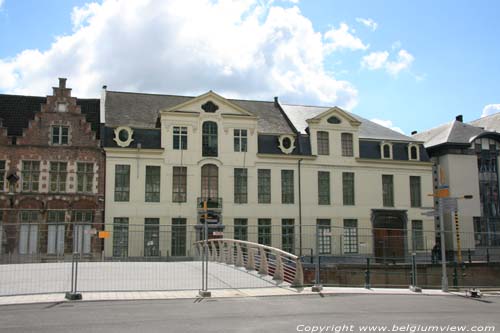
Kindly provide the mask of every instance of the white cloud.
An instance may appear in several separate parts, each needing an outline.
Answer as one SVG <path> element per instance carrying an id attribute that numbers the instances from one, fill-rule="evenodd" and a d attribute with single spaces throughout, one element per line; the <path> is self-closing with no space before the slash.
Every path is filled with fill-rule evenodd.
<path id="1" fill-rule="evenodd" d="M 97 97 L 102 84 L 107 84 L 109 89 L 178 94 L 199 94 L 211 89 L 227 97 L 270 99 L 277 94 L 288 101 L 337 105 L 350 109 L 356 104 L 357 92 L 350 82 L 339 80 L 324 68 L 326 59 L 333 50 L 332 43 L 324 40 L 321 32 L 315 31 L 311 21 L 303 15 L 297 7 L 283 8 L 270 1 L 252 0 L 233 1 L 223 0 L 215 1 L 207 0 L 187 1 L 181 0 L 147 1 L 104 0 L 101 4 L 93 3 L 74 9 L 72 15 L 73 33 L 56 39 L 47 50 L 26 50 L 8 59 L 0 59 L 0 91 L 25 94 L 48 94 L 58 77 L 66 77 L 74 95 L 81 97 Z M 348 46 L 336 38 L 335 32 L 330 32 L 328 37 L 336 41 L 334 49 Z M 345 37 L 349 35 L 341 25 L 340 31 Z M 359 41 L 354 49 L 366 47 Z"/>
<path id="2" fill-rule="evenodd" d="M 2 10 L 2 5 L 3 7 L 4 0 L 0 0 L 0 10 Z"/>
<path id="3" fill-rule="evenodd" d="M 345 23 L 341 23 L 338 29 L 333 28 L 326 32 L 324 35 L 326 50 L 327 52 L 331 52 L 336 51 L 341 49 L 358 50 L 364 50 L 368 49 L 369 45 L 365 45 L 360 38 L 356 37 L 351 33 L 355 32 Z"/>
<path id="4" fill-rule="evenodd" d="M 371 70 L 385 69 L 390 75 L 396 76 L 402 71 L 409 68 L 415 59 L 414 56 L 404 49 L 400 49 L 397 55 L 397 59 L 393 61 L 389 61 L 389 52 L 385 51 L 379 52 L 373 52 L 368 55 L 363 57 L 361 61 L 361 67 Z"/>
<path id="5" fill-rule="evenodd" d="M 368 18 L 369 19 L 361 18 L 356 18 L 356 20 L 359 24 L 360 23 L 369 28 L 373 31 L 375 31 L 378 27 L 378 23 L 373 20 L 374 19 Z"/>
<path id="6" fill-rule="evenodd" d="M 395 131 L 400 133 L 404 135 L 405 134 L 401 128 L 399 127 L 394 126 L 393 122 L 390 120 L 383 120 L 375 118 L 373 119 L 371 119 L 371 121 Z"/>
<path id="7" fill-rule="evenodd" d="M 491 115 L 495 113 L 500 112 L 500 104 L 489 104 L 484 107 L 482 113 L 481 118 L 484 117 Z"/>

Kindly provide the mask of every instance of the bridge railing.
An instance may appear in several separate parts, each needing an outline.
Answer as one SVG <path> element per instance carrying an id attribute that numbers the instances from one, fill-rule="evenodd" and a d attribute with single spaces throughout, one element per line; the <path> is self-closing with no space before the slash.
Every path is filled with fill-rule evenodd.
<path id="1" fill-rule="evenodd" d="M 209 261 L 224 263 L 238 267 L 243 267 L 249 271 L 257 271 L 259 274 L 272 276 L 273 280 L 290 283 L 294 287 L 302 287 L 304 282 L 303 268 L 302 263 L 299 257 L 280 249 L 256 243 L 240 240 L 220 238 L 222 239 L 212 239 L 207 242 L 203 241 L 199 241 L 195 243 L 200 257 L 203 252 L 203 249 L 207 244 L 208 256 Z"/>

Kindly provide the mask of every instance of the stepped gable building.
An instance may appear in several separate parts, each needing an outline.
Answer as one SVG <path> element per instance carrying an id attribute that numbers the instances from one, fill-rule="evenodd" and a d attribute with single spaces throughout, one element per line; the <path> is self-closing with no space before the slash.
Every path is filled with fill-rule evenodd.
<path id="1" fill-rule="evenodd" d="M 500 205 L 498 168 L 499 162 L 500 140 L 500 113 L 469 122 L 464 124 L 462 115 L 457 116 L 455 120 L 432 129 L 419 133 L 414 132 L 413 138 L 423 141 L 424 145 L 436 168 L 441 168 L 452 197 L 460 197 L 464 195 L 473 195 L 472 200 L 458 200 L 459 231 L 465 233 L 461 240 L 461 250 L 478 250 L 485 247 L 500 245 Z M 451 216 L 447 215 L 444 220 L 445 228 L 447 232 L 449 249 L 457 249 L 456 229 Z M 435 186 L 437 186 L 437 177 L 435 177 Z"/>
<path id="2" fill-rule="evenodd" d="M 104 106 L 105 124 L 102 140 L 106 155 L 106 228 L 113 236 L 105 242 L 105 257 L 160 257 L 193 255 L 191 244 L 200 238 L 202 226 L 209 223 L 209 236 L 241 239 L 273 246 L 297 254 L 305 254 L 315 247 L 315 226 L 328 233 L 320 238 L 320 252 L 325 255 L 360 256 L 369 255 L 402 258 L 414 251 L 425 251 L 434 245 L 434 219 L 421 216 L 422 207 L 432 205 L 432 199 L 425 194 L 432 192 L 432 167 L 421 141 L 398 133 L 336 107 L 313 107 L 282 104 L 278 101 L 258 101 L 227 99 L 211 91 L 196 97 L 120 92 L 104 89 L 101 98 Z M 209 217 L 206 221 L 199 210 L 204 201 L 208 201 Z M 428 231 L 432 237 L 423 236 Z"/>
<path id="3" fill-rule="evenodd" d="M 71 96 L 71 89 L 66 87 L 66 79 L 59 79 L 59 86 L 53 88 L 53 95 L 45 97 L 9 95 L 0 95 L 0 219 L 1 253 L 12 258 L 16 256 L 28 258 L 38 257 L 44 261 L 70 254 L 77 251 L 87 256 L 101 254 L 101 245 L 98 239 L 92 236 L 90 229 L 101 228 L 103 220 L 104 196 L 104 157 L 100 144 L 100 103 L 99 99 L 78 99 Z"/>

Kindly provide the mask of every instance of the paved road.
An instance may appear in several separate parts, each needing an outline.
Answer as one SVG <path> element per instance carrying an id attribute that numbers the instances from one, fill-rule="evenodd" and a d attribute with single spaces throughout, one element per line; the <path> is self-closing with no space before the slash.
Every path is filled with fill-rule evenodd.
<path id="1" fill-rule="evenodd" d="M 500 297 L 487 297 L 481 301 L 455 296 L 341 295 L 336 296 L 298 296 L 224 299 L 212 299 L 152 301 L 58 303 L 8 306 L 0 306 L 0 332 L 7 332 L 192 332 L 296 332 L 300 330 L 312 329 L 311 325 L 330 325 L 330 331 L 335 332 L 335 326 L 340 327 L 345 324 L 343 332 L 359 332 L 359 325 L 388 325 L 388 332 L 395 325 L 444 325 L 467 325 L 468 330 L 474 325 L 493 325 L 496 332 L 500 332 Z M 407 331 L 418 332 L 418 327 L 407 326 Z"/>

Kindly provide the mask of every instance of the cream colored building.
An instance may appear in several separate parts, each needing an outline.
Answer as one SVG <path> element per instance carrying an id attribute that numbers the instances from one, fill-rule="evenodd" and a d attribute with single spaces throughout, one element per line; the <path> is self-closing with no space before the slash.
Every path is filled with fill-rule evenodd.
<path id="1" fill-rule="evenodd" d="M 270 102 L 227 99 L 211 91 L 197 97 L 129 93 L 104 90 L 100 101 L 106 118 L 103 140 L 106 157 L 106 228 L 113 236 L 105 242 L 105 256 L 172 257 L 193 255 L 192 243 L 200 238 L 203 224 L 199 211 L 203 201 L 209 200 L 209 237 L 237 238 L 266 244 L 303 255 L 316 248 L 316 225 L 321 233 L 319 245 L 321 254 L 336 256 L 357 256 L 372 255 L 403 259 L 413 251 L 429 251 L 434 244 L 434 222 L 432 217 L 421 216 L 422 207 L 432 206 L 432 199 L 425 194 L 432 192 L 432 165 L 421 142 L 334 107 L 313 107 L 282 104 L 276 99 Z"/>

